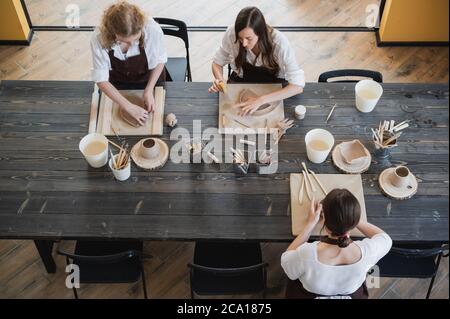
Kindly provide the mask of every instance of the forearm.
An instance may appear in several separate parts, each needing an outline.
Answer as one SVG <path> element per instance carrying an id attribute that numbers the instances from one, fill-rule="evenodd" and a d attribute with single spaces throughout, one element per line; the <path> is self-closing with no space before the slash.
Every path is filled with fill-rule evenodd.
<path id="1" fill-rule="evenodd" d="M 275 101 L 280 101 L 301 93 L 303 92 L 303 88 L 299 86 L 292 84 L 288 84 L 287 86 L 281 89 L 268 94 L 262 96 L 264 103 L 271 103 Z"/>
<path id="2" fill-rule="evenodd" d="M 153 91 L 155 86 L 161 74 L 164 69 L 164 65 L 166 64 L 160 63 L 155 68 L 150 71 L 150 74 L 148 82 L 146 86 L 145 90 L 151 90 L 152 93 Z"/>
<path id="3" fill-rule="evenodd" d="M 98 86 L 101 90 L 104 93 L 113 101 L 117 103 L 117 104 L 122 107 L 126 107 L 129 103 L 129 102 L 109 81 L 105 82 L 101 82 L 97 83 Z"/>
<path id="4" fill-rule="evenodd" d="M 296 238 L 288 247 L 286 251 L 296 250 L 296 249 L 304 243 L 307 242 L 315 226 L 314 224 L 310 223 L 308 223 L 305 228 Z"/>
<path id="5" fill-rule="evenodd" d="M 357 225 L 357 229 L 366 237 L 371 238 L 376 235 L 380 233 L 384 233 L 384 231 L 378 227 L 374 225 L 367 222 L 361 222 Z"/>
<path id="6" fill-rule="evenodd" d="M 218 64 L 217 64 L 213 62 L 212 65 L 212 71 L 214 78 L 218 80 L 222 80 L 223 82 L 223 67 Z"/>

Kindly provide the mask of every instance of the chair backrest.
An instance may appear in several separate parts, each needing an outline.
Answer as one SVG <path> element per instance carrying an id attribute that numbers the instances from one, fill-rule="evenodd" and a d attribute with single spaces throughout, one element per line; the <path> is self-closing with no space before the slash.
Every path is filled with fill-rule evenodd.
<path id="1" fill-rule="evenodd" d="M 183 21 L 169 18 L 153 17 L 154 20 L 161 25 L 162 30 L 165 35 L 176 37 L 182 39 L 185 45 L 186 52 L 187 66 L 187 71 L 188 81 L 192 81 L 190 66 L 189 45 L 189 41 L 187 27 L 186 23 Z"/>
<path id="2" fill-rule="evenodd" d="M 330 82 L 329 79 L 340 77 L 361 77 L 370 78 L 379 83 L 383 83 L 383 77 L 381 73 L 376 71 L 357 69 L 343 69 L 339 70 L 328 71 L 323 73 L 319 76 L 318 82 Z M 358 80 L 337 80 L 332 82 L 358 82 Z"/>
<path id="3" fill-rule="evenodd" d="M 427 248 L 413 248 L 393 247 L 391 248 L 390 253 L 397 255 L 399 255 L 406 258 L 412 258 L 416 259 L 421 258 L 426 258 L 441 255 L 441 253 L 443 257 L 448 257 L 449 245 L 445 245 L 441 247 Z M 447 254 L 444 254 L 445 251 L 447 251 Z"/>
<path id="4" fill-rule="evenodd" d="M 191 270 L 195 270 L 212 273 L 216 275 L 225 277 L 230 276 L 238 276 L 246 273 L 260 271 L 258 270 L 263 270 L 263 274 L 265 275 L 265 270 L 269 263 L 264 262 L 259 264 L 244 267 L 232 268 L 218 268 L 210 267 L 189 263 L 188 266 Z"/>
<path id="5" fill-rule="evenodd" d="M 123 252 L 117 254 L 98 256 L 89 256 L 73 254 L 58 250 L 57 252 L 58 254 L 66 257 L 67 264 L 70 258 L 73 261 L 82 261 L 83 263 L 94 264 L 107 264 L 118 263 L 128 259 L 137 258 L 141 259 L 141 253 L 135 250 L 131 250 Z"/>

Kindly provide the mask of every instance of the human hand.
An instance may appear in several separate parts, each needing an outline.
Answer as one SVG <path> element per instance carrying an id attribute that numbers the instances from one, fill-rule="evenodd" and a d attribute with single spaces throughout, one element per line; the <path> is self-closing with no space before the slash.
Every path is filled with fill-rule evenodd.
<path id="1" fill-rule="evenodd" d="M 213 82 L 212 86 L 208 89 L 208 92 L 211 93 L 224 92 L 224 88 L 225 84 L 223 80 L 219 79 L 215 79 Z"/>
<path id="2" fill-rule="evenodd" d="M 307 219 L 308 224 L 315 226 L 319 221 L 321 217 L 322 213 L 322 204 L 318 201 L 316 201 L 314 197 L 311 199 L 311 203 Z"/>
<path id="3" fill-rule="evenodd" d="M 153 94 L 153 90 L 148 90 L 146 89 L 143 94 L 144 104 L 148 112 L 153 112 L 155 108 L 155 100 Z"/>
<path id="4" fill-rule="evenodd" d="M 262 96 L 259 97 L 248 97 L 248 98 L 245 102 L 239 103 L 234 106 L 236 108 L 240 108 L 239 113 L 240 116 L 252 115 L 253 113 L 259 109 L 262 105 L 266 104 Z"/>
<path id="5" fill-rule="evenodd" d="M 125 105 L 125 110 L 132 118 L 138 122 L 141 126 L 145 124 L 145 123 L 148 118 L 148 111 L 143 108 L 139 106 L 132 103 L 129 103 L 126 107 Z"/>

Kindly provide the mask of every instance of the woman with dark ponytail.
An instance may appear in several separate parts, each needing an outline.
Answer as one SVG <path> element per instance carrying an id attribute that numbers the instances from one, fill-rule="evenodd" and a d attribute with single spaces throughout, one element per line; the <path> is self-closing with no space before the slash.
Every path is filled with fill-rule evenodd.
<path id="1" fill-rule="evenodd" d="M 283 254 L 281 258 L 281 264 L 290 280 L 286 292 L 286 298 L 314 298 L 324 296 L 348 296 L 354 298 L 368 298 L 368 292 L 365 284 L 366 274 L 382 257 L 388 253 L 392 245 L 392 239 L 379 228 L 369 223 L 360 220 L 361 210 L 358 200 L 352 193 L 345 189 L 334 189 L 319 203 L 312 199 L 307 226 L 291 244 Z M 321 218 L 323 219 L 322 232 L 327 236 L 321 236 L 320 241 L 307 243 L 311 233 Z M 366 238 L 361 241 L 352 241 L 349 234 L 354 227 L 358 229 Z"/>
<path id="2" fill-rule="evenodd" d="M 236 106 L 241 108 L 241 115 L 253 114 L 261 105 L 288 98 L 294 95 L 302 93 L 305 85 L 304 72 L 299 67 L 296 61 L 295 53 L 286 37 L 280 32 L 267 24 L 261 11 L 255 7 L 246 7 L 239 12 L 234 25 L 229 27 L 225 33 L 220 47 L 216 52 L 213 59 L 212 68 L 214 79 L 213 84 L 209 90 L 211 92 L 223 91 L 224 84 L 223 67 L 229 64 L 233 72 L 227 82 L 234 83 L 285 83 L 285 87 L 272 93 L 253 98 Z"/>

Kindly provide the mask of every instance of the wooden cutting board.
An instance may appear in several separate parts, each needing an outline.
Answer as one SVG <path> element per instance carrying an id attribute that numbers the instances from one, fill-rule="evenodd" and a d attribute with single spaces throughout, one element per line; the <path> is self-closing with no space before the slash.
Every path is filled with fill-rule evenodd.
<path id="1" fill-rule="evenodd" d="M 344 188 L 349 190 L 359 201 L 361 208 L 361 221 L 367 221 L 361 174 L 350 175 L 346 174 L 316 174 L 316 175 L 327 192 L 329 192 L 336 188 Z M 304 228 L 307 218 L 308 211 L 310 207 L 310 201 L 307 196 L 305 187 L 303 191 L 303 203 L 300 205 L 299 198 L 300 186 L 303 181 L 303 174 L 290 174 L 291 215 L 292 219 L 292 232 L 294 236 L 297 236 Z M 326 196 L 310 173 L 310 178 L 316 189 L 316 191 L 311 193 L 315 198 L 317 200 L 321 200 Z M 314 236 L 318 236 L 323 225 L 323 223 L 319 223 L 311 234 Z M 354 229 L 351 233 L 352 236 L 365 237 L 358 230 Z M 321 235 L 326 235 L 324 230 Z"/>
<path id="2" fill-rule="evenodd" d="M 122 119 L 119 110 L 119 105 L 114 102 L 105 94 L 101 94 L 99 106 L 99 112 L 96 132 L 105 135 L 115 135 L 114 129 L 118 135 L 162 136 L 163 132 L 164 111 L 165 99 L 165 90 L 161 86 L 155 87 L 154 97 L 156 106 L 154 112 L 150 113 L 145 125 L 139 127 L 135 127 Z M 121 90 L 120 93 L 126 98 L 136 105 L 143 105 L 143 90 Z"/>
<path id="3" fill-rule="evenodd" d="M 220 92 L 219 95 L 219 115 L 218 124 L 220 134 L 230 134 L 237 133 L 234 129 L 239 128 L 244 129 L 248 128 L 255 129 L 264 129 L 266 125 L 268 129 L 277 127 L 278 122 L 284 119 L 284 105 L 283 101 L 272 102 L 269 108 L 270 112 L 261 111 L 257 111 L 258 115 L 250 115 L 243 117 L 238 115 L 238 109 L 233 108 L 233 106 L 240 102 L 240 95 L 243 90 L 250 90 L 258 96 L 278 90 L 282 88 L 282 84 L 226 84 L 226 93 Z"/>

